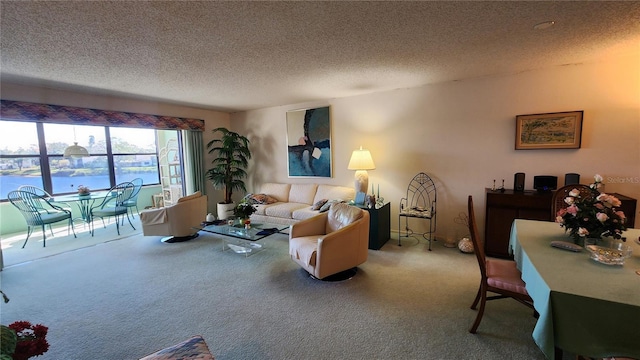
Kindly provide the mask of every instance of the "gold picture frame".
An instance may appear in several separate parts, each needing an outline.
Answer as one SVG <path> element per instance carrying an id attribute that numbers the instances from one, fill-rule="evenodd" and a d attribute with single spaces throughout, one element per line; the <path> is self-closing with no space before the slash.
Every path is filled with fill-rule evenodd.
<path id="1" fill-rule="evenodd" d="M 541 149 L 577 149 L 581 147 L 581 140 L 583 116 L 583 111 L 572 111 L 568 112 L 563 112 L 539 114 L 516 115 L 516 127 L 515 150 Z"/>

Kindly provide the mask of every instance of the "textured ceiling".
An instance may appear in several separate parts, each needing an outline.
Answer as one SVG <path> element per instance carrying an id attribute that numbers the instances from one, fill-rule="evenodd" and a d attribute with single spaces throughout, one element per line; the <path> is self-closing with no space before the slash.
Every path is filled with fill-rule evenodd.
<path id="1" fill-rule="evenodd" d="M 640 2 L 478 2 L 277 2 L 79 1 L 48 2 L 1 1 L 1 80 L 6 83 L 28 84 L 93 93 L 157 100 L 230 112 L 348 96 L 448 81 L 515 73 L 553 66 L 595 61 L 612 53 L 640 47 Z M 551 20 L 557 25 L 545 30 L 534 30 L 533 25 Z"/>

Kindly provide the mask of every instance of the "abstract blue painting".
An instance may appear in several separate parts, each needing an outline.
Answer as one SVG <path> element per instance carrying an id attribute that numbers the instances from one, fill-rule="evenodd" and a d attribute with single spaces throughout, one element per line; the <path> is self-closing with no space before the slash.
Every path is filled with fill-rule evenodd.
<path id="1" fill-rule="evenodd" d="M 287 112 L 287 125 L 288 167 L 289 177 L 332 177 L 332 163 L 330 113 L 330 107 L 326 107 L 297 110 Z"/>

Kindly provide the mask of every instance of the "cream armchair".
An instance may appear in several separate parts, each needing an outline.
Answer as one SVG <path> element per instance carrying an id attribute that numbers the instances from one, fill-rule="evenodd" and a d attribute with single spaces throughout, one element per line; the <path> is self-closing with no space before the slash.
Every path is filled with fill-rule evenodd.
<path id="1" fill-rule="evenodd" d="M 368 254 L 369 222 L 369 213 L 359 208 L 342 203 L 336 203 L 326 212 L 311 218 L 293 224 L 290 229 L 289 244 L 289 253 L 294 261 L 317 279 L 324 279 L 330 276 L 353 269 L 367 260 Z M 355 271 L 351 271 L 349 278 Z"/>
<path id="2" fill-rule="evenodd" d="M 180 198 L 176 204 L 166 207 L 155 209 L 144 210 L 140 215 L 144 236 L 167 236 L 161 240 L 164 242 L 178 242 L 190 240 L 198 236 L 197 230 L 194 228 L 200 225 L 205 219 L 207 211 L 207 195 L 202 195 L 199 191 L 191 195 Z"/>

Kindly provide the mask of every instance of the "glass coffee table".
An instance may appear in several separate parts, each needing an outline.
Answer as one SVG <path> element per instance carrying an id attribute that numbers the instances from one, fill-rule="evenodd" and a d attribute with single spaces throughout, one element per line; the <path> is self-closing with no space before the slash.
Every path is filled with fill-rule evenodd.
<path id="1" fill-rule="evenodd" d="M 246 230 L 243 225 L 236 224 L 232 225 L 228 225 L 225 223 L 217 225 L 216 223 L 209 225 L 204 224 L 196 229 L 215 234 L 224 235 L 222 251 L 230 250 L 239 254 L 243 254 L 247 257 L 264 249 L 264 245 L 258 242 L 262 239 L 276 233 L 280 233 L 284 230 L 288 229 L 289 225 L 262 223 L 252 223 L 250 228 Z"/>

